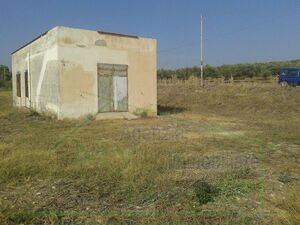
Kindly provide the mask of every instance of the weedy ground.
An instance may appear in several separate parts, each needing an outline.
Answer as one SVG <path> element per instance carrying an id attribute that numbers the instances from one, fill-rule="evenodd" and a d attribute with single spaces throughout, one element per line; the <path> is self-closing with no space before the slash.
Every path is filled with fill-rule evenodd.
<path id="1" fill-rule="evenodd" d="M 226 224 L 231 225 L 268 224 L 299 224 L 300 218 L 300 103 L 300 88 L 289 88 L 283 89 L 274 85 L 219 85 L 202 88 L 195 85 L 178 84 L 174 85 L 158 85 L 159 116 L 155 118 L 145 118 L 129 121 L 95 121 L 91 116 L 79 121 L 59 121 L 22 109 L 12 108 L 10 91 L 0 91 L 0 224 L 190 224 Z"/>

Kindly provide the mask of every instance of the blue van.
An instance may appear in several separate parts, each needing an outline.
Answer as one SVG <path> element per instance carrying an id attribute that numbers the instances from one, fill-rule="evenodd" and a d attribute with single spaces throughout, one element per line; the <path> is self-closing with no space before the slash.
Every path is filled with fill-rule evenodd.
<path id="1" fill-rule="evenodd" d="M 300 85 L 300 68 L 282 68 L 279 73 L 279 84 L 283 87 L 292 86 L 296 86 Z"/>

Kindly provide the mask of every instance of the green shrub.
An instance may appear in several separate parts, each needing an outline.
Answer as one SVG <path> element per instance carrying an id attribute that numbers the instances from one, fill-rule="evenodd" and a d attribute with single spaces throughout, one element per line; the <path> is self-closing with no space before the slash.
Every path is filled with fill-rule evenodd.
<path id="1" fill-rule="evenodd" d="M 140 115 L 141 115 L 142 118 L 147 118 L 148 117 L 148 113 L 145 109 L 144 111 L 142 111 Z"/>
<path id="2" fill-rule="evenodd" d="M 85 119 L 86 119 L 87 122 L 91 122 L 95 120 L 96 119 L 94 115 L 90 114 L 88 115 L 87 115 Z"/>
<path id="3" fill-rule="evenodd" d="M 201 205 L 206 204 L 210 202 L 213 202 L 218 195 L 218 191 L 216 187 L 210 184 L 205 181 L 198 181 L 193 185 L 194 187 L 194 191 L 198 200 L 198 201 Z"/>
<path id="4" fill-rule="evenodd" d="M 287 184 L 292 182 L 296 180 L 298 180 L 292 176 L 288 174 L 283 174 L 279 176 L 278 181 L 282 182 L 283 184 Z"/>
<path id="5" fill-rule="evenodd" d="M 12 88 L 12 82 L 10 81 L 6 81 L 0 80 L 0 89 L 9 90 L 13 89 Z"/>
<path id="6" fill-rule="evenodd" d="M 29 116 L 32 117 L 38 117 L 41 115 L 39 113 L 31 109 L 30 110 Z"/>

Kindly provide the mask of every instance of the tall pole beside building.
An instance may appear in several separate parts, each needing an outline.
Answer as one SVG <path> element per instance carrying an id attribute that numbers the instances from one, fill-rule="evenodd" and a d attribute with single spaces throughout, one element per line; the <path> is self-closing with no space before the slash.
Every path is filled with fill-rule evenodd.
<path id="1" fill-rule="evenodd" d="M 201 85 L 203 88 L 204 84 L 203 78 L 204 70 L 203 72 L 204 68 L 204 63 L 203 48 L 203 21 L 204 23 L 203 19 L 204 21 L 202 14 L 201 16 L 201 63 L 200 67 L 201 71 Z"/>

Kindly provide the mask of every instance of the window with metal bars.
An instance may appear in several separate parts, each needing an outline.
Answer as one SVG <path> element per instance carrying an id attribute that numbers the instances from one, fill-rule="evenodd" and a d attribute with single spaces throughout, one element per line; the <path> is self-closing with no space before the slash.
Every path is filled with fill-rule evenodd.
<path id="1" fill-rule="evenodd" d="M 18 73 L 16 75 L 16 88 L 17 94 L 16 92 L 17 96 L 17 97 L 21 97 L 21 75 L 22 74 Z"/>
<path id="2" fill-rule="evenodd" d="M 29 95 L 29 90 L 28 86 L 29 88 L 28 79 L 28 71 L 25 71 L 25 75 L 24 73 L 25 77 L 25 97 L 27 97 L 28 99 Z"/>

